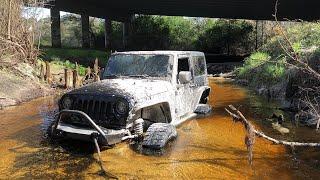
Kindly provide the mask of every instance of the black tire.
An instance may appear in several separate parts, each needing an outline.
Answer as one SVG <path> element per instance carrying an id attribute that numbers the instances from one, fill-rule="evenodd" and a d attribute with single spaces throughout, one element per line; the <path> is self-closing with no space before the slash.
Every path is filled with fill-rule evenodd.
<path id="1" fill-rule="evenodd" d="M 194 112 L 199 115 L 208 115 L 212 112 L 212 108 L 211 105 L 207 104 L 198 104 L 198 105 L 195 111 Z"/>
<path id="2" fill-rule="evenodd" d="M 161 149 L 165 147 L 168 143 L 168 142 L 176 137 L 177 137 L 177 133 L 176 129 L 173 125 L 166 123 L 155 123 L 151 125 L 146 132 L 143 140 L 142 145 L 144 148 L 157 149 Z"/>

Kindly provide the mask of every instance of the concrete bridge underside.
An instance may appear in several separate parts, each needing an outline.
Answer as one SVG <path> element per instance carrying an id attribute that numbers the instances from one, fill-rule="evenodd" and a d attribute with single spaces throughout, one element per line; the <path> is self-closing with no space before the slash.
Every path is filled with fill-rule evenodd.
<path id="1" fill-rule="evenodd" d="M 60 11 L 81 14 L 82 21 L 83 47 L 88 48 L 90 47 L 89 38 L 89 16 L 101 18 L 105 19 L 106 36 L 105 40 L 106 47 L 107 49 L 110 45 L 111 20 L 124 22 L 124 45 L 127 34 L 128 25 L 134 14 L 163 15 L 181 16 L 202 17 L 240 19 L 263 20 L 274 20 L 276 0 L 115 0 L 55 0 L 50 2 L 47 7 L 51 9 L 52 31 L 52 47 L 61 47 L 60 22 Z M 277 16 L 279 20 L 290 19 L 300 19 L 308 21 L 311 21 L 320 19 L 319 9 L 320 5 L 320 0 L 278 0 Z"/>

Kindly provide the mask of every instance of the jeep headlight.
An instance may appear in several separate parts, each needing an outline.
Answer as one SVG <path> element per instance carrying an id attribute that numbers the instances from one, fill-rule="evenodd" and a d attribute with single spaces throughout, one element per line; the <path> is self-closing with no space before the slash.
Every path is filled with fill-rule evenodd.
<path id="1" fill-rule="evenodd" d="M 126 101 L 122 100 L 118 100 L 115 104 L 114 109 L 115 107 L 115 110 L 118 114 L 123 115 L 127 113 L 129 108 L 128 105 L 128 103 Z"/>
<path id="2" fill-rule="evenodd" d="M 69 97 L 64 97 L 62 100 L 61 104 L 63 109 L 70 109 L 72 105 L 72 99 Z"/>

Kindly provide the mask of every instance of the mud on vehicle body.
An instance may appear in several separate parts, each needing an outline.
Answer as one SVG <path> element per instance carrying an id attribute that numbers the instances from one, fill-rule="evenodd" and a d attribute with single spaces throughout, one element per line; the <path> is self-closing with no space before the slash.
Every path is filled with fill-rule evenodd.
<path id="1" fill-rule="evenodd" d="M 180 51 L 139 51 L 137 52 L 126 52 L 114 53 L 110 58 L 103 74 L 102 80 L 71 91 L 62 96 L 59 102 L 59 115 L 50 130 L 51 137 L 58 137 L 71 138 L 91 141 L 93 137 L 98 137 L 101 144 L 114 144 L 129 139 L 142 139 L 142 145 L 145 147 L 156 148 L 163 148 L 169 140 L 177 136 L 175 127 L 195 115 L 195 112 L 209 112 L 211 108 L 207 103 L 210 91 L 208 84 L 206 65 L 204 54 L 200 52 Z"/>

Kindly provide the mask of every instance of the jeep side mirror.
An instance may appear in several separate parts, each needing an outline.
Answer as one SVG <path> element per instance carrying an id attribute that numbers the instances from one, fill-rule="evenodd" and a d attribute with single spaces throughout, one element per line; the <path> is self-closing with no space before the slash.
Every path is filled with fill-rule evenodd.
<path id="1" fill-rule="evenodd" d="M 178 77 L 179 75 L 179 80 L 181 84 L 185 84 L 189 83 L 192 79 L 191 72 L 189 71 L 180 71 Z"/>

